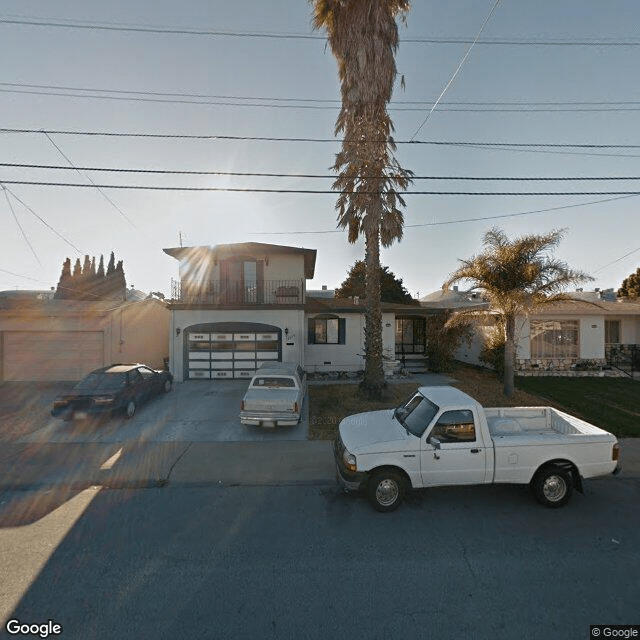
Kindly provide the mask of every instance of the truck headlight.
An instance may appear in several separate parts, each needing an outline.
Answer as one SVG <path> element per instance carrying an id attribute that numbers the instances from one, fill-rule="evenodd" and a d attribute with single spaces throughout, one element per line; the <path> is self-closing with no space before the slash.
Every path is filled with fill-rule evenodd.
<path id="1" fill-rule="evenodd" d="M 346 469 L 350 471 L 355 472 L 357 469 L 356 457 L 345 449 L 342 457 Z"/>

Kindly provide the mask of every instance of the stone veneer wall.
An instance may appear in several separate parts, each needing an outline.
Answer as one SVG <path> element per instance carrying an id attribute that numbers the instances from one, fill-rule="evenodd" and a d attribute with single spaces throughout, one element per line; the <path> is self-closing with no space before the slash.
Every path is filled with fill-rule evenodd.
<path id="1" fill-rule="evenodd" d="M 605 368 L 607 365 L 606 359 L 597 359 L 583 360 L 579 358 L 547 358 L 533 360 L 517 359 L 515 369 L 516 375 L 525 376 L 549 376 L 572 377 L 616 377 L 623 376 L 623 373 L 615 370 Z"/>

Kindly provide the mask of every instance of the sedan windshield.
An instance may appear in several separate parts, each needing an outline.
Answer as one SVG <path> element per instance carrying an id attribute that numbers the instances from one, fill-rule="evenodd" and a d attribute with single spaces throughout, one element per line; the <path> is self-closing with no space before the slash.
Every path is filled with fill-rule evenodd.
<path id="1" fill-rule="evenodd" d="M 114 391 L 126 386 L 126 373 L 90 373 L 74 387 L 78 391 L 86 392 L 101 391 Z"/>
<path id="2" fill-rule="evenodd" d="M 439 407 L 426 398 L 421 393 L 417 393 L 405 403 L 396 409 L 394 415 L 399 422 L 411 433 L 419 438 L 438 412 Z"/>

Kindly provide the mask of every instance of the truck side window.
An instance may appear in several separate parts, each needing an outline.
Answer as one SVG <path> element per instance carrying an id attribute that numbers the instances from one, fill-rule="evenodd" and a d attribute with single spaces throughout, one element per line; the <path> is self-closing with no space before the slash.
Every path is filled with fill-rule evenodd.
<path id="1" fill-rule="evenodd" d="M 443 443 L 472 442 L 476 440 L 475 426 L 472 411 L 468 410 L 452 410 L 442 414 L 433 428 L 430 435 L 436 438 Z"/>

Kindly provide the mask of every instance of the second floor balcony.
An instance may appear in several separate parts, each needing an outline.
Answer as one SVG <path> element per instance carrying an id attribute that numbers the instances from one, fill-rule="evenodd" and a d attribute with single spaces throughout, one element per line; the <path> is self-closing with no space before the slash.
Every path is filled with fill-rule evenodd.
<path id="1" fill-rule="evenodd" d="M 178 281 L 171 279 L 171 303 L 176 304 L 216 306 L 225 307 L 256 306 L 300 305 L 304 303 L 304 280 L 291 280 L 245 281 L 226 280 L 189 287 Z"/>

